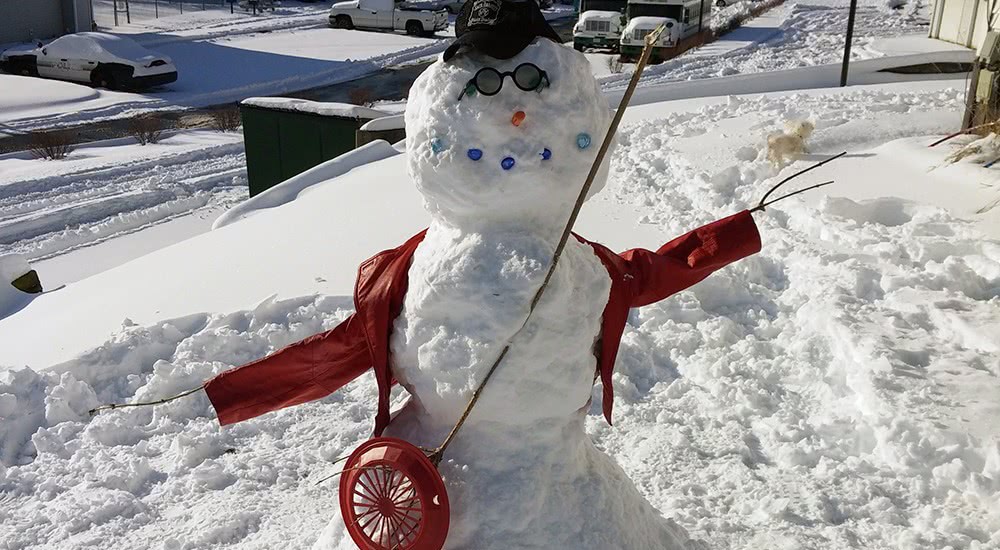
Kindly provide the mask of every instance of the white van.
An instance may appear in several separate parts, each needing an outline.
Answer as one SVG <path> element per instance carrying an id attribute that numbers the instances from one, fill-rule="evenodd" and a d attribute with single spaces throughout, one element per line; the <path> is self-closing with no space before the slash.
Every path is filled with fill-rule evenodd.
<path id="1" fill-rule="evenodd" d="M 625 25 L 625 17 L 622 13 L 611 11 L 590 10 L 582 13 L 573 29 L 574 48 L 579 51 L 583 51 L 588 48 L 600 48 L 618 51 L 622 27 Z"/>

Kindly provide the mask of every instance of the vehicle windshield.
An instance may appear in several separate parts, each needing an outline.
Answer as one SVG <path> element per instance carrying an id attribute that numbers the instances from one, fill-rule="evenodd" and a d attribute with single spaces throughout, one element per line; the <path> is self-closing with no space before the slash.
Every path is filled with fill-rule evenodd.
<path id="1" fill-rule="evenodd" d="M 611 11 L 620 12 L 626 8 L 626 3 L 620 0 L 583 0 L 581 7 L 581 13 L 587 11 L 595 10 L 596 11 Z"/>
<path id="2" fill-rule="evenodd" d="M 682 20 L 682 13 L 683 7 L 679 5 L 649 4 L 643 4 L 629 3 L 627 9 L 627 14 L 630 19 L 635 17 L 646 16 L 664 17 L 671 18 L 678 21 Z"/>

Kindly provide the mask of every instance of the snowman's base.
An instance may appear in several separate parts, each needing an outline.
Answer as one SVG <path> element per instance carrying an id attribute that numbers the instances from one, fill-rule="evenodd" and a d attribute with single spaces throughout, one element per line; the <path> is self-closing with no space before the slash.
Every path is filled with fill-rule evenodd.
<path id="1" fill-rule="evenodd" d="M 682 528 L 663 516 L 645 500 L 622 469 L 612 460 L 597 449 L 583 431 L 582 418 L 561 430 L 560 437 L 536 439 L 535 434 L 553 433 L 541 428 L 534 434 L 498 426 L 474 428 L 452 446 L 439 469 L 446 483 L 451 503 L 451 524 L 445 548 L 476 550 L 523 548 L 572 548 L 578 550 L 685 550 L 697 547 Z M 331 506 L 332 519 L 313 550 L 355 550 L 354 545 L 336 508 Z M 398 430 L 407 428 L 405 420 L 390 426 Z"/>

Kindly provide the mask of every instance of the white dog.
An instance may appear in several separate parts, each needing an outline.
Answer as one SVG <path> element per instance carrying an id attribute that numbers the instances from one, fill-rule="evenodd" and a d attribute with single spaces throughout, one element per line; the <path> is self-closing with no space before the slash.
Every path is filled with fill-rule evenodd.
<path id="1" fill-rule="evenodd" d="M 805 141 L 812 133 L 814 129 L 814 124 L 806 120 L 791 120 L 785 122 L 785 130 L 768 136 L 767 141 L 768 149 L 767 158 L 778 171 L 794 159 L 798 155 L 807 152 Z"/>

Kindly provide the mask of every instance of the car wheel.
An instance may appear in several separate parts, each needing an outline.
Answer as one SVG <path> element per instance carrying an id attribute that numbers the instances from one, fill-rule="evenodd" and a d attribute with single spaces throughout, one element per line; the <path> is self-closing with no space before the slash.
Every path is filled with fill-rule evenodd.
<path id="1" fill-rule="evenodd" d="M 405 28 L 407 35 L 418 35 L 423 34 L 424 30 L 422 25 L 419 21 L 411 20 L 406 22 Z"/>
<path id="2" fill-rule="evenodd" d="M 110 90 L 114 90 L 118 89 L 118 83 L 111 71 L 104 69 L 95 69 L 92 74 L 91 79 L 93 86 L 100 87 Z"/>
<path id="3" fill-rule="evenodd" d="M 717 0 L 715 4 L 717 6 L 715 7 L 723 8 L 727 6 L 727 4 L 726 0 Z"/>
<path id="4" fill-rule="evenodd" d="M 354 28 L 354 24 L 350 16 L 344 15 L 338 15 L 335 19 L 334 28 L 348 29 L 349 30 Z"/>
<path id="5" fill-rule="evenodd" d="M 579 52 L 584 52 L 585 50 L 585 48 L 582 44 L 578 44 L 574 43 L 574 49 Z"/>

